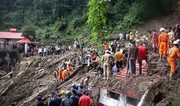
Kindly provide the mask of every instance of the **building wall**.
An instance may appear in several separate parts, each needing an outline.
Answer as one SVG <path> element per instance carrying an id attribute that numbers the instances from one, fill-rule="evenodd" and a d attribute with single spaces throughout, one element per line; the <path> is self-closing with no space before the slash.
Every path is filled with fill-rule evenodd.
<path id="1" fill-rule="evenodd" d="M 111 98 L 108 94 L 109 91 L 105 89 L 101 88 L 100 89 L 100 97 L 99 102 L 103 104 L 105 105 L 103 106 L 135 106 L 138 104 L 136 102 L 136 105 L 133 103 L 127 103 L 127 96 L 122 94 L 119 94 L 118 100 Z M 133 104 L 135 105 L 130 105 Z"/>

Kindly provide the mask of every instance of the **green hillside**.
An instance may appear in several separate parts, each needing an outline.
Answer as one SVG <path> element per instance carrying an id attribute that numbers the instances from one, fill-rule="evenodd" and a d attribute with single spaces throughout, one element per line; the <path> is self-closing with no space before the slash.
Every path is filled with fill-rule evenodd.
<path id="1" fill-rule="evenodd" d="M 98 34 L 103 35 L 114 32 L 119 31 L 129 31 L 129 30 L 145 23 L 149 20 L 159 17 L 167 15 L 171 13 L 177 9 L 178 0 L 108 0 L 90 0 L 92 1 L 84 0 L 1 0 L 0 5 L 0 30 L 7 31 L 12 27 L 16 28 L 20 31 L 22 31 L 27 35 L 28 35 L 32 38 L 43 41 L 47 44 L 50 42 L 59 43 L 63 43 L 65 42 L 70 43 L 73 39 L 84 37 L 91 40 L 90 33 L 92 36 L 92 25 L 96 25 L 96 31 L 97 29 L 102 32 L 96 32 L 95 36 Z M 94 23 L 87 22 L 88 19 Z M 90 2 L 95 4 L 91 5 L 90 6 Z M 92 15 L 93 18 L 88 17 Z"/>

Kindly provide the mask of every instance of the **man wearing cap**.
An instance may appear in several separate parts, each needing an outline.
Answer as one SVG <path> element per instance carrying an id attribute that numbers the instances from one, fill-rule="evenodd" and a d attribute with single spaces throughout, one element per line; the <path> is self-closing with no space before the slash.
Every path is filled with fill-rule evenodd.
<path id="1" fill-rule="evenodd" d="M 102 79 L 107 79 L 107 81 L 110 75 L 110 70 L 111 72 L 110 67 L 111 69 L 110 62 L 110 58 L 111 54 L 109 50 L 106 50 L 104 55 L 102 56 L 103 70 L 104 78 Z"/>
<path id="2" fill-rule="evenodd" d="M 133 41 L 130 45 L 130 46 L 128 50 L 128 60 L 129 68 L 131 75 L 132 76 L 136 74 L 136 61 L 138 53 L 138 49 L 135 45 L 135 41 Z"/>
<path id="3" fill-rule="evenodd" d="M 161 28 L 160 31 L 161 33 L 158 38 L 158 45 L 160 57 L 160 59 L 158 60 L 162 61 L 162 55 L 165 59 L 166 57 L 168 48 L 170 47 L 170 39 L 168 34 L 166 33 L 164 28 Z"/>
<path id="4" fill-rule="evenodd" d="M 171 68 L 170 72 L 170 76 L 171 78 L 173 74 L 174 75 L 176 71 L 175 68 L 176 70 L 176 66 L 177 62 L 176 64 L 176 58 L 180 57 L 179 43 L 180 41 L 178 38 L 177 40 L 173 42 L 173 46 L 174 45 L 169 51 L 168 56 L 167 60 L 168 58 L 168 63 L 169 63 Z"/>

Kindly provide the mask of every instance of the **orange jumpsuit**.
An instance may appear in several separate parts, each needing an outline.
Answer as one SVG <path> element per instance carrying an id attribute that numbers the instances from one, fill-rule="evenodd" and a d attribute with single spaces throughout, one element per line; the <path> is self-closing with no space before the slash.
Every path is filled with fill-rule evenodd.
<path id="1" fill-rule="evenodd" d="M 168 48 L 170 45 L 170 40 L 169 35 L 165 32 L 163 32 L 159 35 L 158 40 L 159 54 L 164 56 L 165 57 L 166 57 Z"/>
<path id="2" fill-rule="evenodd" d="M 73 68 L 70 66 L 67 67 L 68 74 L 70 74 L 72 72 Z"/>
<path id="3" fill-rule="evenodd" d="M 63 69 L 61 67 L 58 71 L 58 79 L 62 79 L 62 77 Z"/>
<path id="4" fill-rule="evenodd" d="M 68 71 L 66 70 L 65 69 L 62 73 L 62 79 L 65 80 L 68 75 Z"/>
<path id="5" fill-rule="evenodd" d="M 171 71 L 172 75 L 175 74 L 176 62 L 176 58 L 179 57 L 180 57 L 180 53 L 179 49 L 175 46 L 171 48 L 169 52 L 168 59 L 167 57 L 168 61 L 169 65 L 170 63 Z"/>

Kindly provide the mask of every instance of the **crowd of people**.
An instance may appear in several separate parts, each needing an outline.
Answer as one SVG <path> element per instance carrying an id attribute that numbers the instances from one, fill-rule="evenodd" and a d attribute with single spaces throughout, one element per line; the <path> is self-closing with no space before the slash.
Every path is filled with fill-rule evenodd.
<path id="1" fill-rule="evenodd" d="M 139 64 L 139 75 L 142 76 L 142 61 L 144 60 L 148 65 L 148 53 L 155 54 L 159 51 L 159 57 L 160 55 L 159 61 L 163 63 L 167 58 L 167 60 L 171 67 L 170 72 L 170 79 L 176 74 L 176 60 L 180 55 L 179 45 L 180 43 L 180 29 L 178 24 L 175 29 L 171 28 L 160 28 L 160 31 L 156 30 L 150 31 L 145 34 L 140 34 L 137 30 L 134 35 L 132 32 L 128 34 L 119 33 L 119 40 L 116 40 L 102 44 L 103 52 L 101 52 L 99 48 L 90 48 L 86 50 L 83 50 L 83 47 L 79 47 L 76 40 L 73 47 L 76 49 L 79 48 L 79 50 L 84 53 L 76 54 L 63 60 L 62 65 L 57 66 L 57 69 L 54 70 L 54 76 L 57 81 L 64 81 L 73 71 L 74 67 L 81 64 L 87 64 L 87 73 L 93 68 L 97 70 L 97 73 L 101 74 L 102 79 L 109 80 L 112 75 L 116 75 L 117 73 L 121 73 L 121 70 L 125 67 L 127 67 L 127 75 L 133 78 L 137 76 L 136 69 L 136 64 Z M 90 86 L 89 85 L 89 75 L 87 77 L 84 81 L 77 85 L 73 85 L 69 90 L 65 91 L 61 91 L 61 93 L 56 94 L 53 92 L 50 97 L 48 103 L 47 101 L 47 106 L 88 106 L 94 103 L 88 94 Z M 42 103 L 42 97 L 38 96 L 37 100 L 38 100 L 37 106 L 44 106 L 44 103 Z M 121 42 L 127 43 L 122 45 Z"/>
<path id="2" fill-rule="evenodd" d="M 46 46 L 38 47 L 36 51 L 40 57 L 41 56 L 54 55 L 58 55 L 63 54 L 67 51 L 69 51 L 73 48 L 70 46 L 64 45 L 58 46 L 60 45 L 57 45 L 53 46 Z"/>
<path id="3" fill-rule="evenodd" d="M 93 104 L 93 100 L 91 98 L 89 94 L 90 93 L 89 90 L 89 82 L 90 76 L 88 76 L 79 84 L 72 84 L 72 85 L 69 89 L 69 90 L 64 91 L 62 90 L 57 93 L 53 92 L 49 95 L 48 96 L 43 98 L 43 97 L 39 95 L 37 98 L 37 101 L 36 106 L 89 106 Z M 44 102 L 45 99 L 48 99 L 47 102 Z"/>

